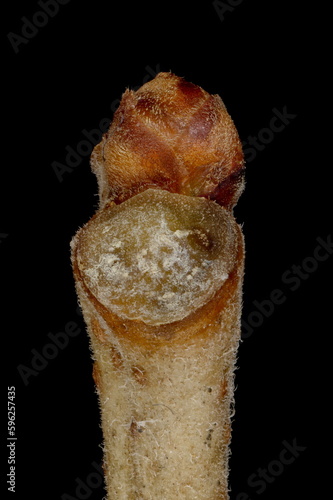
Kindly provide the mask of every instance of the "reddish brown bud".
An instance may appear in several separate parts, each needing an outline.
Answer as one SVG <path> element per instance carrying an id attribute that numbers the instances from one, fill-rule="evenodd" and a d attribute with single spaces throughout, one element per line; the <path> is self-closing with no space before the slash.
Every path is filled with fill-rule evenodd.
<path id="1" fill-rule="evenodd" d="M 220 97 L 216 95 L 211 95 L 199 87 L 171 73 L 159 73 L 153 80 L 145 84 L 136 92 L 126 90 L 108 132 L 103 137 L 102 142 L 95 147 L 92 156 L 92 167 L 98 178 L 101 207 L 110 201 L 120 203 L 140 192 L 150 188 L 162 189 L 179 194 L 203 197 L 217 201 L 221 205 L 230 209 L 234 206 L 243 189 L 243 175 L 244 167 L 242 147 L 236 128 Z"/>

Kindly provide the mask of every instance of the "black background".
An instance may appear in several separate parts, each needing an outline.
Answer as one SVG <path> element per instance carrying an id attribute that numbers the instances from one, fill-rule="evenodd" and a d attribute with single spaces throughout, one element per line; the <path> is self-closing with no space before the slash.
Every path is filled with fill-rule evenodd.
<path id="1" fill-rule="evenodd" d="M 236 377 L 236 411 L 233 430 L 230 482 L 232 500 L 243 500 L 242 491 L 252 500 L 267 499 L 321 498 L 330 493 L 330 475 L 325 454 L 328 446 L 328 382 L 330 363 L 328 341 L 332 331 L 331 318 L 332 299 L 328 289 L 328 277 L 332 267 L 332 256 L 306 278 L 300 279 L 296 290 L 282 280 L 283 274 L 313 255 L 319 236 L 324 240 L 331 234 L 330 183 L 331 156 L 327 86 L 329 60 L 326 52 L 325 23 L 329 12 L 297 0 L 283 7 L 281 2 L 245 0 L 221 17 L 211 2 L 123 2 L 122 6 L 100 0 L 89 2 L 72 1 L 59 7 L 59 13 L 15 52 L 6 34 L 21 34 L 24 15 L 30 20 L 40 8 L 37 1 L 10 2 L 4 32 L 3 116 L 4 134 L 1 176 L 1 265 L 3 338 L 6 342 L 2 355 L 5 372 L 2 396 L 5 412 L 7 386 L 16 385 L 17 430 L 16 457 L 16 493 L 8 497 L 60 500 L 65 492 L 75 498 L 76 478 L 86 479 L 102 457 L 97 400 L 91 375 L 92 365 L 83 320 L 78 313 L 69 255 L 69 243 L 76 230 L 90 218 L 97 206 L 97 183 L 90 170 L 88 156 L 59 182 L 51 164 L 55 161 L 65 164 L 66 146 L 76 148 L 86 130 L 96 129 L 103 118 L 111 118 L 115 104 L 126 87 L 136 88 L 158 71 L 171 71 L 222 97 L 244 142 L 268 126 L 276 108 L 297 116 L 247 163 L 246 189 L 234 211 L 237 219 L 243 226 L 247 247 L 243 318 L 247 323 L 256 307 L 254 301 L 268 300 L 273 289 L 280 289 L 286 299 L 241 342 Z M 48 334 L 62 331 L 70 320 L 82 330 L 43 370 L 29 377 L 26 386 L 18 372 L 18 365 L 31 366 L 32 348 L 40 353 L 49 342 Z M 260 493 L 247 483 L 250 476 L 278 459 L 285 442 L 294 442 L 307 449 Z M 95 488 L 89 498 L 102 499 L 103 488 Z M 4 423 L 2 445 L 5 450 L 6 427 Z M 4 461 L 2 471 L 9 467 Z"/>

